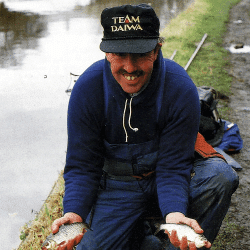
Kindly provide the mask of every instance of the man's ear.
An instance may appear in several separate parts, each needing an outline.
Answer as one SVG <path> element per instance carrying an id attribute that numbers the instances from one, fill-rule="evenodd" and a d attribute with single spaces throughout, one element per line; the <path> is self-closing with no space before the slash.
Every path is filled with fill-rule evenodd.
<path id="1" fill-rule="evenodd" d="M 108 61 L 110 62 L 109 58 L 110 60 L 110 53 L 107 53 L 105 54 Z"/>
<path id="2" fill-rule="evenodd" d="M 162 46 L 162 43 L 157 43 L 156 48 L 155 46 L 154 52 L 155 58 L 154 59 L 156 60 L 158 56 L 160 50 Z"/>

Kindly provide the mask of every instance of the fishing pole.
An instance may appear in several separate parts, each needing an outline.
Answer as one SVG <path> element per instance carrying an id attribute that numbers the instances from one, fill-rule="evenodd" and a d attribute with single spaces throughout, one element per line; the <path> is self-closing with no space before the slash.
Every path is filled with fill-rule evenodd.
<path id="1" fill-rule="evenodd" d="M 177 50 L 175 50 L 172 55 L 172 56 L 168 59 L 173 60 L 176 54 Z"/>
<path id="2" fill-rule="evenodd" d="M 194 58 L 198 52 L 200 48 L 204 42 L 207 37 L 207 34 L 205 34 L 202 39 L 198 46 L 197 47 L 195 51 L 184 68 L 186 70 L 187 72 L 187 70 Z"/>

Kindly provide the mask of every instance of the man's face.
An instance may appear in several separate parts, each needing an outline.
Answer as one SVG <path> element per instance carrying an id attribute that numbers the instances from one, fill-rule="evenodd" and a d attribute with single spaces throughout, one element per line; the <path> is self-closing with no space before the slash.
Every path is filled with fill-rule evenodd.
<path id="1" fill-rule="evenodd" d="M 120 54 L 114 53 L 106 53 L 107 60 L 110 62 L 112 74 L 116 80 L 120 85 L 125 92 L 130 94 L 138 92 L 150 79 L 153 69 L 154 62 L 157 58 L 160 47 L 161 46 L 157 46 L 156 49 L 147 53 L 141 54 L 119 53 Z"/>

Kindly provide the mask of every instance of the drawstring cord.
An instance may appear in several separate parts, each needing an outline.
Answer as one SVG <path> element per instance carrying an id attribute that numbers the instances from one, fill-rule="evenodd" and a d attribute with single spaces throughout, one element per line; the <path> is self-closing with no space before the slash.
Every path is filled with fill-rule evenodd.
<path id="1" fill-rule="evenodd" d="M 123 115 L 123 127 L 125 132 L 125 136 L 126 136 L 125 142 L 128 142 L 128 136 L 127 131 L 125 125 L 125 117 L 127 105 L 128 99 L 126 99 L 125 104 Z M 138 128 L 134 128 L 131 126 L 131 122 L 132 108 L 132 102 L 133 96 L 130 100 L 130 104 L 129 105 L 130 109 L 128 122 L 130 129 L 134 131 L 135 132 L 139 131 L 138 130 Z"/>
<path id="2" fill-rule="evenodd" d="M 139 131 L 138 130 L 138 128 L 132 128 L 130 121 L 131 121 L 132 109 L 132 99 L 134 98 L 131 98 L 130 101 L 130 106 L 129 104 L 130 108 L 129 121 L 129 127 L 135 132 Z"/>
<path id="3" fill-rule="evenodd" d="M 125 116 L 127 104 L 128 99 L 126 99 L 125 104 L 123 115 L 123 126 L 125 133 L 126 138 L 125 141 L 126 143 L 128 140 L 128 136 L 125 126 Z"/>

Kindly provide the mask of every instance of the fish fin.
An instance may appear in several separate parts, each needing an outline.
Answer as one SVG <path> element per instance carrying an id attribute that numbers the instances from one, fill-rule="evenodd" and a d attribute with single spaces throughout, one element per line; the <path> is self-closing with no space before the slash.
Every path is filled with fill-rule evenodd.
<path id="1" fill-rule="evenodd" d="M 44 247 L 49 243 L 51 239 L 54 234 L 52 233 L 48 236 L 47 237 L 43 243 L 41 247 Z"/>

